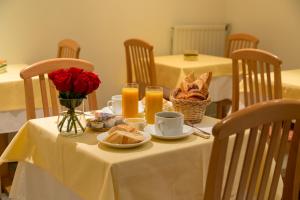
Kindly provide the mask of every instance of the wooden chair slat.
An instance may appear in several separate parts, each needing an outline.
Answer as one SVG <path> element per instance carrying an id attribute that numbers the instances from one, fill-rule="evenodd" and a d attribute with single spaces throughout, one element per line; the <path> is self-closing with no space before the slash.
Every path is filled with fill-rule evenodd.
<path id="1" fill-rule="evenodd" d="M 254 85 L 253 78 L 253 66 L 250 60 L 247 60 L 248 72 L 248 77 L 249 93 L 249 101 L 250 105 L 254 104 L 254 88 L 253 83 Z"/>
<path id="2" fill-rule="evenodd" d="M 265 194 L 268 179 L 270 174 L 271 166 L 273 159 L 275 155 L 276 148 L 278 148 L 278 146 L 276 145 L 280 138 L 280 133 L 282 122 L 280 121 L 275 123 L 274 123 L 272 127 L 272 133 L 269 146 L 267 153 L 266 160 L 265 158 L 264 168 L 260 185 L 258 196 L 258 200 L 260 200 L 264 199 L 266 192 Z"/>
<path id="3" fill-rule="evenodd" d="M 289 120 L 284 123 L 283 132 L 280 141 L 280 145 L 278 151 L 276 162 L 275 170 L 274 171 L 271 185 L 269 195 L 269 200 L 274 200 L 280 176 L 283 162 L 285 154 L 287 153 L 286 151 L 286 147 L 288 142 L 288 138 L 289 130 L 291 126 L 291 121 Z"/>
<path id="4" fill-rule="evenodd" d="M 210 159 L 209 166 L 212 166 L 213 170 L 209 170 L 208 173 L 208 177 L 211 177 L 207 180 L 206 184 L 211 186 L 210 187 L 206 187 L 204 199 L 208 200 L 209 199 L 221 200 L 222 187 L 224 171 L 223 166 L 225 165 L 226 157 L 227 156 L 221 156 L 223 152 L 227 152 L 228 138 L 225 139 L 221 140 L 214 140 L 214 144 L 212 150 Z M 220 165 L 214 165 L 213 161 L 215 161 L 217 160 Z"/>
<path id="5" fill-rule="evenodd" d="M 27 120 L 33 119 L 36 118 L 35 108 L 34 95 L 32 79 L 30 78 L 28 79 L 24 79 L 25 95 L 26 112 Z"/>
<path id="6" fill-rule="evenodd" d="M 255 146 L 257 138 L 258 129 L 256 126 L 255 128 L 251 128 L 249 135 L 249 139 L 247 144 L 247 148 L 245 154 L 245 155 L 241 176 L 237 193 L 237 199 L 244 199 L 245 197 L 247 186 L 247 182 L 249 178 L 251 170 L 250 167 L 253 159 L 253 155 L 255 151 Z"/>
<path id="7" fill-rule="evenodd" d="M 267 80 L 267 86 L 268 90 L 267 88 L 268 94 L 268 100 L 269 100 L 273 99 L 272 90 L 272 83 L 271 76 L 270 72 L 271 74 L 270 64 L 268 63 L 266 63 Z"/>
<path id="8" fill-rule="evenodd" d="M 255 102 L 260 102 L 261 96 L 260 91 L 260 87 L 258 77 L 259 73 L 258 71 L 258 67 L 259 67 L 261 66 L 257 66 L 257 62 L 256 61 L 252 61 L 253 63 L 254 80 L 255 92 Z"/>
<path id="9" fill-rule="evenodd" d="M 244 91 L 244 100 L 245 106 L 248 106 L 249 105 L 248 98 L 249 98 L 248 95 L 248 86 L 247 81 L 248 83 L 247 78 L 248 76 L 246 75 L 248 74 L 247 71 L 246 62 L 245 60 L 242 60 L 242 72 Z M 234 86 L 237 84 L 235 83 L 232 85 Z M 234 74 L 234 78 L 236 75 L 237 74 Z M 238 86 L 237 89 L 239 89 Z M 239 100 L 239 99 L 240 98 L 236 99 Z M 238 92 L 240 91 L 235 91 Z"/>
<path id="10" fill-rule="evenodd" d="M 262 101 L 266 101 L 267 99 L 266 89 L 265 76 L 265 69 L 264 62 L 260 61 L 259 60 L 260 70 L 260 75 L 261 85 Z"/>
<path id="11" fill-rule="evenodd" d="M 39 80 L 41 93 L 42 101 L 44 116 L 45 117 L 46 117 L 50 116 L 49 109 L 49 105 L 48 101 L 47 92 L 45 80 L 45 78 L 44 74 L 40 74 L 42 75 L 39 75 Z"/>
<path id="12" fill-rule="evenodd" d="M 239 87 L 237 87 L 235 86 L 239 84 L 239 64 L 237 60 L 233 60 L 233 64 L 232 81 L 233 79 L 232 89 L 233 93 L 232 91 L 233 98 L 232 96 L 232 112 L 239 110 Z M 243 63 L 243 71 L 245 66 Z M 243 77 L 244 79 L 244 76 Z"/>
<path id="13" fill-rule="evenodd" d="M 57 92 L 55 87 L 52 81 L 50 80 L 48 80 L 49 86 L 50 97 L 51 101 L 51 105 L 52 115 L 55 116 L 59 114 L 58 101 L 58 97 L 57 99 L 58 93 L 59 92 Z"/>
<path id="14" fill-rule="evenodd" d="M 244 135 L 244 131 L 242 131 L 237 133 L 234 146 L 230 164 L 227 177 L 228 177 L 226 181 L 223 197 L 222 199 L 224 200 L 228 200 L 230 199 L 234 181 L 238 163 L 240 155 L 243 142 Z"/>
<path id="15" fill-rule="evenodd" d="M 254 198 L 255 190 L 259 172 L 261 165 L 262 160 L 265 149 L 265 145 L 267 141 L 268 137 L 269 129 L 270 125 L 269 124 L 265 124 L 262 129 L 255 157 L 254 163 L 249 184 L 247 194 L 247 199 L 249 200 Z"/>

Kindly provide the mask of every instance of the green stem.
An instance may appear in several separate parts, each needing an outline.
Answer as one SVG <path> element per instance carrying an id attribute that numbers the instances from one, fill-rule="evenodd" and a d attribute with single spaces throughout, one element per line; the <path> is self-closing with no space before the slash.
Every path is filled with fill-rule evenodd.
<path id="1" fill-rule="evenodd" d="M 85 129 L 84 128 L 76 115 L 75 114 L 75 118 L 78 123 L 80 126 L 83 132 L 84 132 Z"/>
<path id="2" fill-rule="evenodd" d="M 65 121 L 67 119 L 67 115 L 64 115 L 63 119 L 59 122 L 58 127 L 60 132 L 61 132 Z"/>
<path id="3" fill-rule="evenodd" d="M 70 128 L 71 119 L 72 121 L 71 115 L 68 115 L 69 119 L 68 120 L 67 128 L 67 132 L 70 132 L 71 128 L 70 130 L 71 126 Z"/>
<path id="4" fill-rule="evenodd" d="M 72 121 L 74 125 L 75 131 L 76 135 L 77 133 L 77 129 L 76 122 L 74 118 L 76 118 L 76 114 L 72 116 Z"/>
<path id="5" fill-rule="evenodd" d="M 84 133 L 85 128 L 82 125 L 76 114 L 75 110 L 73 109 L 69 109 L 63 116 L 62 120 L 58 123 L 58 127 L 60 132 L 62 132 L 63 128 L 65 123 L 67 123 L 66 127 L 66 131 L 68 132 L 72 131 L 73 127 L 75 130 L 76 135 L 78 132 L 77 127 L 79 126 Z M 76 124 L 77 123 L 79 124 Z"/>

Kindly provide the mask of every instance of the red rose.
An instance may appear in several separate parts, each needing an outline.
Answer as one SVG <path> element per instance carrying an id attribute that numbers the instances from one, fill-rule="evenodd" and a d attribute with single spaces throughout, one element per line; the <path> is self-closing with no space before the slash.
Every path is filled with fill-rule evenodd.
<path id="1" fill-rule="evenodd" d="M 51 79 L 56 87 L 56 89 L 60 91 L 61 92 L 66 92 L 70 91 L 71 87 L 71 74 L 67 71 L 69 70 L 62 69 L 49 73 L 48 77 Z"/>
<path id="2" fill-rule="evenodd" d="M 83 71 L 83 69 L 80 69 L 78 68 L 73 67 L 68 70 L 69 72 L 70 74 L 71 72 L 72 78 L 72 83 L 74 83 L 74 82 Z"/>
<path id="3" fill-rule="evenodd" d="M 95 73 L 89 72 L 85 72 L 89 77 L 89 89 L 88 93 L 90 93 L 97 89 L 99 86 L 101 82 L 97 75 Z"/>
<path id="4" fill-rule="evenodd" d="M 74 82 L 73 85 L 73 89 L 74 93 L 77 93 L 86 95 L 89 90 L 89 78 L 84 72 L 80 74 Z"/>
<path id="5" fill-rule="evenodd" d="M 78 93 L 86 95 L 92 92 L 99 87 L 100 81 L 97 75 L 91 72 L 82 72 L 77 78 L 73 85 L 73 87 L 74 93 Z"/>

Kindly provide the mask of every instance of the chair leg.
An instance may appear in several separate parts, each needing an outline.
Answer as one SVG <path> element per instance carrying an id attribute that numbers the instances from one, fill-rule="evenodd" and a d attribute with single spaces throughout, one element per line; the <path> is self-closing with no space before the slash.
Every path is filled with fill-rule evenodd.
<path id="1" fill-rule="evenodd" d="M 216 107 L 217 117 L 218 119 L 222 119 L 223 117 L 222 118 L 223 114 L 223 101 L 220 101 L 216 102 Z"/>
<path id="2" fill-rule="evenodd" d="M 227 99 L 226 99 L 216 102 L 217 108 L 217 117 L 218 119 L 222 119 L 227 116 L 229 109 L 231 105 L 231 100 Z"/>

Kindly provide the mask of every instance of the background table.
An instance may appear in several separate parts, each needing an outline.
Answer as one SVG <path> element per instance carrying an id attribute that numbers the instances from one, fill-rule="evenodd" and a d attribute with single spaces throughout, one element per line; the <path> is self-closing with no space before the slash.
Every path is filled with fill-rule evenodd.
<path id="1" fill-rule="evenodd" d="M 26 120 L 25 103 L 24 85 L 23 81 L 20 76 L 20 72 L 23 68 L 27 66 L 26 64 L 8 64 L 6 67 L 6 72 L 0 74 L 0 96 L 1 94 L 0 103 L 0 135 L 0 153 L 2 153 L 6 147 L 8 143 L 9 137 L 13 137 L 13 134 L 6 134 L 9 133 L 16 133 Z M 35 93 L 36 103 L 37 107 L 41 107 L 41 97 L 39 89 L 39 84 L 38 79 L 34 79 L 33 84 Z M 7 164 L 0 167 L 0 176 L 5 178 L 3 179 L 9 180 L 9 173 Z M 37 116 L 41 116 L 42 112 L 40 108 L 37 112 Z"/>
<path id="2" fill-rule="evenodd" d="M 202 73 L 208 72 L 212 72 L 212 76 L 213 76 L 209 90 L 212 100 L 213 101 L 219 101 L 225 99 L 231 99 L 232 95 L 232 81 L 231 77 L 232 71 L 232 60 L 228 58 L 212 56 L 199 54 L 197 61 L 185 61 L 183 55 L 177 55 L 163 56 L 155 57 L 155 61 L 157 76 L 157 81 L 159 85 L 172 89 L 178 87 L 183 78 L 190 73 L 193 72 L 198 75 Z"/>
<path id="3" fill-rule="evenodd" d="M 300 69 L 295 69 L 291 70 L 285 70 L 281 72 L 282 82 L 282 86 L 283 98 L 289 98 L 296 99 L 300 99 Z"/>
<path id="4" fill-rule="evenodd" d="M 15 132 L 23 125 L 26 120 L 25 107 L 25 96 L 23 78 L 22 80 L 20 76 L 20 72 L 23 68 L 27 66 L 26 64 L 10 64 L 6 66 L 7 72 L 0 74 L 0 96 L 1 94 L 0 103 L 0 133 L 4 133 Z M 36 107 L 40 108 L 42 107 L 41 98 L 38 79 L 34 79 L 33 83 L 35 95 L 35 99 Z M 40 117 L 40 110 L 39 115 Z"/>
<path id="5" fill-rule="evenodd" d="M 166 141 L 154 139 L 149 143 L 137 148 L 129 149 L 114 149 L 99 145 L 96 139 L 97 134 L 90 132 L 76 138 L 66 138 L 59 135 L 56 126 L 56 117 L 49 117 L 32 120 L 26 123 L 13 140 L 7 149 L 1 157 L 1 161 L 24 161 L 29 163 L 21 162 L 18 168 L 10 196 L 17 199 L 21 193 L 23 198 L 32 200 L 39 199 L 53 199 L 53 192 L 58 196 L 54 199 L 85 199 L 89 200 L 100 199 L 107 200 L 120 199 L 124 200 L 157 199 L 171 200 L 184 199 L 202 199 L 205 187 L 206 177 L 213 138 L 205 139 L 192 135 L 182 140 Z M 205 117 L 198 126 L 211 126 L 216 123 L 216 119 Z M 233 148 L 232 139 L 228 147 Z"/>
<path id="6" fill-rule="evenodd" d="M 282 96 L 283 98 L 296 99 L 300 99 L 300 69 L 294 69 L 292 70 L 285 70 L 281 71 L 282 92 Z M 244 98 L 243 80 L 241 80 L 240 83 L 240 108 L 243 108 L 244 106 Z M 274 77 L 274 76 L 272 71 L 270 77 Z M 260 77 L 258 80 L 260 84 Z M 272 80 L 271 80 L 272 82 L 274 81 Z"/>

